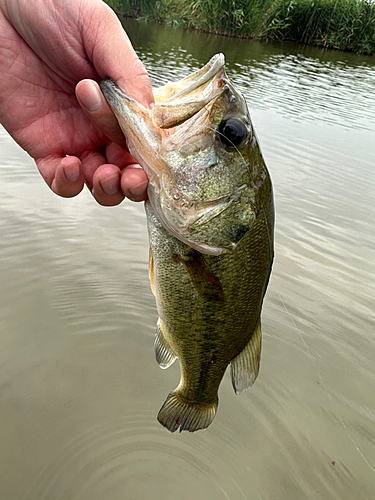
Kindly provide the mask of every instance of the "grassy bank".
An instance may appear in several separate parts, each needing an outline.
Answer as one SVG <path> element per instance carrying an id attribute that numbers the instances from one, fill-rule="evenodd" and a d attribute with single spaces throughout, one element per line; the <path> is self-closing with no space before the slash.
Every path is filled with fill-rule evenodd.
<path id="1" fill-rule="evenodd" d="M 192 0 L 107 0 L 108 4 L 118 12 L 135 17 L 146 18 L 160 22 L 228 35 L 265 40 L 285 40 L 366 54 L 375 55 L 375 1 L 367 0 Z"/>

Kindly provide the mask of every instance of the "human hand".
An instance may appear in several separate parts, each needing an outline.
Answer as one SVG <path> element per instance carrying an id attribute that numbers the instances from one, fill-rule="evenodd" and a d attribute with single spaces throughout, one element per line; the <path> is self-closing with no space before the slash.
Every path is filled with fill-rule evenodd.
<path id="1" fill-rule="evenodd" d="M 0 121 L 19 145 L 33 157 L 43 178 L 55 193 L 67 197 L 75 196 L 81 191 L 85 182 L 98 202 L 103 205 L 117 205 L 126 196 L 135 201 L 146 199 L 147 176 L 127 150 L 125 140 L 114 116 L 100 91 L 97 81 L 108 76 L 119 84 L 127 93 L 147 107 L 153 100 L 151 86 L 146 70 L 136 55 L 118 19 L 111 9 L 100 0 L 0 0 Z"/>

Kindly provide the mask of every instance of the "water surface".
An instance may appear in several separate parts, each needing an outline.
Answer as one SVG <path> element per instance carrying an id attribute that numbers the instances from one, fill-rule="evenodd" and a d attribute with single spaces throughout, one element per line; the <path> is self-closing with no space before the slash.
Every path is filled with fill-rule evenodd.
<path id="1" fill-rule="evenodd" d="M 252 390 L 235 397 L 227 375 L 221 386 L 218 414 L 208 431 L 171 435 L 156 422 L 156 415 L 167 394 L 179 383 L 178 364 L 163 372 L 153 358 L 153 340 L 156 312 L 147 274 L 148 247 L 143 205 L 126 202 L 112 209 L 98 206 L 87 191 L 70 201 L 56 197 L 44 184 L 31 159 L 0 129 L 0 498 L 4 500 L 71 500 L 280 499 L 373 499 L 375 495 L 375 342 L 374 338 L 375 260 L 375 173 L 375 58 L 285 44 L 264 44 L 127 21 L 126 28 L 155 85 L 182 77 L 206 63 L 214 53 L 225 52 L 229 75 L 246 96 L 260 143 L 273 179 L 276 205 L 275 264 L 263 311 L 264 342 L 260 376 Z"/>

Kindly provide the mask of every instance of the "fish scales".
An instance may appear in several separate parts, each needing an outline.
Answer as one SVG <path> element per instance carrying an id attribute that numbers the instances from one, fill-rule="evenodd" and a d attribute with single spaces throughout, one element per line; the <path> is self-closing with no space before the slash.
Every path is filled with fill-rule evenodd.
<path id="1" fill-rule="evenodd" d="M 181 371 L 180 385 L 169 394 L 158 415 L 159 422 L 173 433 L 176 429 L 192 431 L 207 428 L 214 418 L 218 403 L 218 389 L 227 367 L 231 366 L 232 383 L 237 394 L 254 383 L 259 371 L 261 343 L 261 309 L 272 266 L 274 213 L 271 181 L 257 142 L 245 101 L 225 75 L 223 55 L 218 54 L 198 72 L 177 83 L 171 83 L 155 91 L 156 104 L 152 111 L 143 108 L 109 80 L 103 80 L 101 87 L 127 138 L 130 151 L 146 170 L 150 179 L 146 209 L 150 247 L 150 279 L 159 314 L 155 342 L 156 359 L 162 368 L 168 368 L 178 357 Z"/>
<path id="2" fill-rule="evenodd" d="M 262 216 L 255 225 L 254 230 L 243 239 L 235 251 L 218 256 L 201 256 L 212 275 L 216 277 L 222 288 L 222 298 L 216 287 L 206 280 L 201 284 L 197 283 L 199 275 L 192 277 L 186 269 L 190 260 L 196 259 L 191 248 L 171 236 L 158 221 L 148 205 L 147 212 L 150 241 L 153 257 L 155 283 L 158 290 L 157 303 L 159 315 L 165 325 L 164 334 L 172 350 L 179 359 L 184 383 L 183 389 L 187 399 L 195 402 L 216 401 L 218 388 L 222 377 L 229 363 L 247 344 L 259 318 L 261 305 L 258 297 L 264 295 L 266 283 L 262 276 L 267 273 L 272 256 L 262 251 L 262 240 L 268 236 Z M 214 354 L 215 362 L 210 364 Z"/>

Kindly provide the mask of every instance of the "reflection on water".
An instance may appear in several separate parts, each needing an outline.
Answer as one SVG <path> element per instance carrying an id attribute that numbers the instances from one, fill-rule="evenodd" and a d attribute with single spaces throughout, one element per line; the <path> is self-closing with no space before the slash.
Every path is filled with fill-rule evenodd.
<path id="1" fill-rule="evenodd" d="M 236 397 L 226 376 L 220 391 L 220 410 L 208 431 L 171 435 L 156 422 L 156 415 L 167 391 L 180 380 L 177 364 L 163 373 L 154 361 L 152 347 L 156 314 L 147 274 L 148 247 L 143 206 L 127 202 L 116 208 L 98 207 L 87 192 L 72 200 L 58 199 L 45 187 L 31 160 L 0 129 L 0 269 L 0 498 L 5 500 L 100 499 L 323 499 L 372 499 L 375 495 L 375 402 L 374 333 L 375 263 L 374 199 L 375 59 L 284 44 L 263 44 L 126 21 L 127 31 L 150 72 L 154 85 L 177 79 L 202 66 L 215 52 L 225 52 L 230 75 L 250 102 L 253 120 L 274 182 L 276 205 L 276 260 L 263 314 L 264 345 L 260 377 L 252 390 Z"/>

